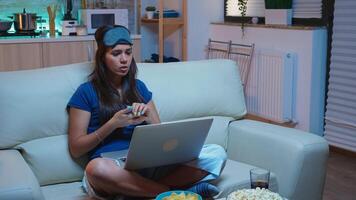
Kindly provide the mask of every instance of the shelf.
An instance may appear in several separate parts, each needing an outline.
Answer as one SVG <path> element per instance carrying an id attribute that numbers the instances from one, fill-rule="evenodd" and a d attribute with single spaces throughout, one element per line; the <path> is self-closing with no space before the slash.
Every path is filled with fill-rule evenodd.
<path id="1" fill-rule="evenodd" d="M 163 24 L 166 25 L 184 25 L 184 21 L 183 18 L 164 18 L 163 20 Z M 157 24 L 159 23 L 159 19 L 149 19 L 145 17 L 141 19 L 142 24 L 143 23 L 152 24 Z"/>
<path id="2" fill-rule="evenodd" d="M 187 18 L 186 12 L 187 8 L 187 0 L 180 0 L 181 2 L 181 11 L 179 17 L 175 18 L 163 17 L 164 3 L 165 0 L 158 0 L 157 5 L 159 14 L 158 17 L 159 18 L 149 19 L 146 17 L 142 17 L 140 21 L 141 24 L 146 25 L 152 25 L 150 24 L 156 25 L 157 23 L 158 41 L 158 48 L 159 62 L 161 63 L 163 62 L 164 46 L 164 41 L 166 34 L 163 32 L 167 31 L 170 32 L 180 30 L 181 34 L 181 46 L 180 44 L 181 52 L 181 60 L 185 61 L 187 58 Z M 168 26 L 172 26 L 169 28 L 168 30 Z M 164 28 L 167 26 L 167 29 Z"/>
<path id="3" fill-rule="evenodd" d="M 267 28 L 278 29 L 297 30 L 322 30 L 326 28 L 323 26 L 309 26 L 291 25 L 285 25 L 267 24 L 257 24 L 245 23 L 244 26 L 246 27 Z M 235 26 L 242 26 L 242 24 L 241 23 L 231 22 L 214 22 L 210 24 L 216 25 L 220 25 Z"/>

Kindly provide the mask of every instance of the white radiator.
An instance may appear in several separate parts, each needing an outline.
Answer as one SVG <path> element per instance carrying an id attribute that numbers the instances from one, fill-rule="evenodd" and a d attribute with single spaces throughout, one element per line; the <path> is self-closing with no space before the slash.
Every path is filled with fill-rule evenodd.
<path id="1" fill-rule="evenodd" d="M 295 88 L 294 78 L 295 66 L 295 55 L 292 53 L 273 50 L 259 49 L 255 51 L 251 67 L 246 90 L 245 92 L 247 108 L 248 113 L 249 113 L 281 123 L 286 122 L 293 121 Z"/>

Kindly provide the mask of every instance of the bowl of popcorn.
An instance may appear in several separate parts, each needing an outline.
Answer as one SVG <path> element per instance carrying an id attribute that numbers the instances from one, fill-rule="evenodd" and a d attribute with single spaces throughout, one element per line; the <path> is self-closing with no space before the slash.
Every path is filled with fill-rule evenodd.
<path id="1" fill-rule="evenodd" d="M 190 191 L 178 190 L 173 190 L 175 191 L 170 191 L 159 194 L 155 199 L 156 200 L 202 200 L 202 198 L 200 195 Z"/>
<path id="2" fill-rule="evenodd" d="M 238 190 L 229 194 L 227 200 L 286 200 L 283 198 L 278 194 L 267 189 L 263 188 L 262 189 L 258 187 L 259 188 L 253 189 L 244 189 Z"/>

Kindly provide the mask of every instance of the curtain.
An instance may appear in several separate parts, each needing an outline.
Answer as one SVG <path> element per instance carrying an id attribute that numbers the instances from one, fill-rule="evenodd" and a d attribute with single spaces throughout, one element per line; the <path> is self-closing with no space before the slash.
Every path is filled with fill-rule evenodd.
<path id="1" fill-rule="evenodd" d="M 325 137 L 331 145 L 356 152 L 356 1 L 354 0 L 335 0 L 334 21 L 332 43 L 330 73 L 327 97 L 327 103 L 325 121 Z"/>

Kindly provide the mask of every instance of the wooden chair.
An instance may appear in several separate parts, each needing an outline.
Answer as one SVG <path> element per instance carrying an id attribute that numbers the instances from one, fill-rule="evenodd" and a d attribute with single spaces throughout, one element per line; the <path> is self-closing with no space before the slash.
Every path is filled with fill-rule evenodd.
<path id="1" fill-rule="evenodd" d="M 229 59 L 234 60 L 237 64 L 238 65 L 242 83 L 243 85 L 244 91 L 246 91 L 246 87 L 251 66 L 254 49 L 254 44 L 244 44 L 232 43 L 232 41 L 231 40 L 227 41 L 222 41 L 209 39 L 207 49 L 207 59 L 216 59 L 220 58 L 223 59 Z"/>
<path id="2" fill-rule="evenodd" d="M 238 65 L 242 83 L 243 85 L 244 91 L 246 91 L 246 87 L 248 80 L 250 70 L 251 66 L 254 49 L 254 44 L 245 44 L 231 43 L 230 41 L 230 45 L 228 55 L 228 59 L 230 59 L 236 61 L 237 65 Z"/>

